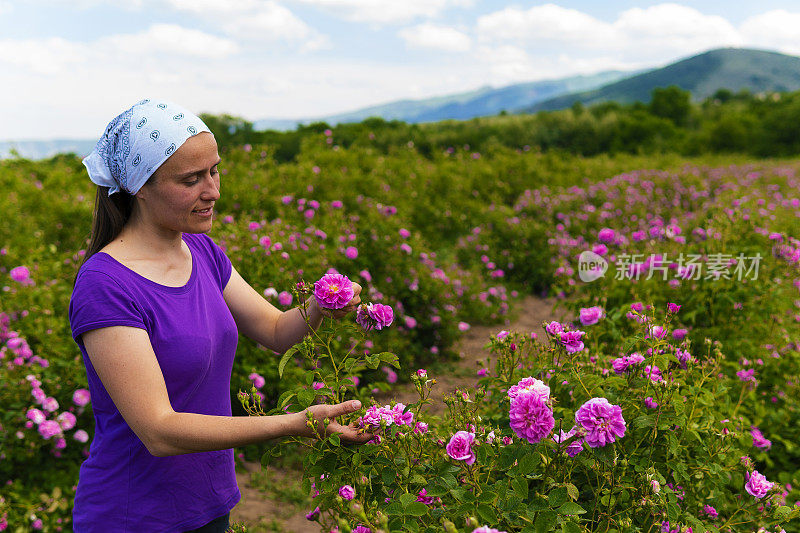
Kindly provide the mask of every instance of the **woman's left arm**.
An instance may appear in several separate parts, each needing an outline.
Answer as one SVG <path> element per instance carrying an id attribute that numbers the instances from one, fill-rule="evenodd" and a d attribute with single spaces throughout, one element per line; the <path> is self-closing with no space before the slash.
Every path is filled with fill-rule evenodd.
<path id="1" fill-rule="evenodd" d="M 233 266 L 230 278 L 223 292 L 223 297 L 241 333 L 265 347 L 281 354 L 300 341 L 310 330 L 301 313 L 301 309 L 297 307 L 284 312 L 276 308 L 246 282 Z M 317 330 L 324 316 L 341 318 L 356 308 L 360 302 L 360 285 L 353 283 L 355 295 L 345 308 L 337 310 L 319 308 L 314 297 L 310 296 L 307 302 L 307 310 L 310 326 Z"/>

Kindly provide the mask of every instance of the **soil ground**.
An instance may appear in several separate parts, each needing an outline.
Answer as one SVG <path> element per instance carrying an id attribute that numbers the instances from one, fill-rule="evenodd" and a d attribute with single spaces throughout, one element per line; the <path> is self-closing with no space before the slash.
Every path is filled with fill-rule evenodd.
<path id="1" fill-rule="evenodd" d="M 287 501 L 291 497 L 284 497 L 280 490 L 264 491 L 258 489 L 267 482 L 286 490 L 290 487 L 299 488 L 299 476 L 297 472 L 284 472 L 269 467 L 263 470 L 259 463 L 245 463 L 246 471 L 237 473 L 237 479 L 243 498 L 231 512 L 231 522 L 244 523 L 252 533 L 273 532 L 318 533 L 320 529 L 316 522 L 308 522 L 303 515 L 310 510 Z M 519 306 L 517 319 L 509 325 L 474 326 L 464 334 L 458 344 L 459 360 L 451 364 L 451 371 L 435 373 L 437 383 L 430 398 L 435 402 L 429 407 L 431 414 L 441 414 L 445 408 L 441 400 L 444 394 L 451 393 L 457 388 L 474 387 L 477 380 L 476 374 L 480 362 L 486 359 L 487 353 L 484 347 L 491 336 L 504 329 L 524 333 L 536 332 L 541 339 L 545 334 L 541 324 L 556 318 L 563 318 L 560 313 L 553 313 L 554 300 L 528 296 Z M 418 395 L 409 383 L 397 388 L 390 393 L 375 397 L 381 403 L 389 403 L 392 399 L 407 404 L 417 401 Z"/>

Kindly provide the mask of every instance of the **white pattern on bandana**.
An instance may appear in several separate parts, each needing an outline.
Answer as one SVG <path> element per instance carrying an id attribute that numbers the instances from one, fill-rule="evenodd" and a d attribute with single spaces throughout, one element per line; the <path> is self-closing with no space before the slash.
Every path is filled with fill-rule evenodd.
<path id="1" fill-rule="evenodd" d="M 200 118 L 179 105 L 160 100 L 144 99 L 113 119 L 91 153 L 83 161 L 92 182 L 100 186 L 109 187 L 109 196 L 121 190 L 135 195 L 154 172 L 189 138 L 199 133 L 210 131 Z"/>

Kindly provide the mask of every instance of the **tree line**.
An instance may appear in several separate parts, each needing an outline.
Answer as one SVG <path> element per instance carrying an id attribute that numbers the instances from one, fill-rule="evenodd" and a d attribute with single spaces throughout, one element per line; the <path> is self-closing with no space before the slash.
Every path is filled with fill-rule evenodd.
<path id="1" fill-rule="evenodd" d="M 688 156 L 712 153 L 739 153 L 762 157 L 782 157 L 800 154 L 800 92 L 753 94 L 747 91 L 733 92 L 723 88 L 703 101 L 693 102 L 689 91 L 672 86 L 652 90 L 650 102 L 626 104 L 607 102 L 586 106 L 577 102 L 570 109 L 524 114 L 504 114 L 461 121 L 450 120 L 433 123 L 411 124 L 396 120 L 369 118 L 361 122 L 330 125 L 324 122 L 300 125 L 293 131 L 256 130 L 252 122 L 229 115 L 201 115 L 223 148 L 247 144 L 267 146 L 273 158 L 279 162 L 293 161 L 303 149 L 303 143 L 325 134 L 328 129 L 333 143 L 344 148 L 361 146 L 387 153 L 412 146 L 421 154 L 430 158 L 447 150 L 464 150 L 483 153 L 502 147 L 519 150 L 558 151 L 587 156 L 603 153 L 630 153 L 634 154 L 675 153 Z"/>

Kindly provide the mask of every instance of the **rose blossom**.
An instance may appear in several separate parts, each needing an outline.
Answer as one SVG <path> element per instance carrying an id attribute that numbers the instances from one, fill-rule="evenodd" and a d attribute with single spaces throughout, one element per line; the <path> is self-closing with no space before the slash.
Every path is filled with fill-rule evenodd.
<path id="1" fill-rule="evenodd" d="M 86 389 L 78 389 L 74 392 L 72 400 L 74 404 L 79 407 L 87 405 L 90 401 L 90 392 Z"/>
<path id="2" fill-rule="evenodd" d="M 620 406 L 610 404 L 606 398 L 592 398 L 583 404 L 577 411 L 575 415 L 575 421 L 587 431 L 585 439 L 588 445 L 593 448 L 602 447 L 624 436 L 626 429 L 625 421 L 622 415 L 622 410 Z"/>
<path id="3" fill-rule="evenodd" d="M 45 411 L 52 412 L 56 411 L 59 407 L 58 401 L 52 397 L 48 397 L 42 402 L 42 406 Z"/>
<path id="4" fill-rule="evenodd" d="M 426 505 L 432 505 L 435 501 L 434 497 L 427 496 L 427 491 L 424 487 L 418 494 L 416 501 L 420 502 Z"/>
<path id="5" fill-rule="evenodd" d="M 314 292 L 316 300 L 321 307 L 333 309 L 340 309 L 346 306 L 354 297 L 354 291 L 352 283 L 347 277 L 341 274 L 330 273 L 325 275 L 316 282 Z"/>
<path id="6" fill-rule="evenodd" d="M 751 429 L 751 434 L 753 441 L 753 446 L 760 448 L 764 448 L 769 449 L 772 444 L 770 440 L 766 438 L 758 428 L 754 426 Z"/>
<path id="7" fill-rule="evenodd" d="M 346 500 L 352 500 L 355 496 L 355 492 L 353 487 L 349 485 L 345 485 L 340 487 L 338 492 L 341 497 Z"/>
<path id="8" fill-rule="evenodd" d="M 476 456 L 472 448 L 476 434 L 464 431 L 457 431 L 451 438 L 446 447 L 446 452 L 453 460 L 464 461 L 467 465 L 471 465 L 475 462 Z"/>
<path id="9" fill-rule="evenodd" d="M 63 431 L 67 431 L 75 427 L 76 422 L 76 418 L 71 412 L 65 411 L 67 412 L 63 412 L 56 417 L 57 422 L 59 423 Z"/>
<path id="10" fill-rule="evenodd" d="M 644 376 L 649 378 L 652 381 L 656 383 L 663 381 L 661 370 L 655 365 L 646 365 L 644 368 Z"/>
<path id="11" fill-rule="evenodd" d="M 393 310 L 391 306 L 380 304 L 368 303 L 359 306 L 356 315 L 356 321 L 365 331 L 369 331 L 373 329 L 380 330 L 390 325 L 393 321 Z"/>
<path id="12" fill-rule="evenodd" d="M 482 526 L 478 528 L 477 528 L 472 531 L 472 533 L 506 533 L 505 531 L 501 531 L 497 529 L 493 528 L 488 527 L 490 526 Z"/>
<path id="13" fill-rule="evenodd" d="M 406 425 L 410 426 L 413 424 L 414 416 L 413 412 L 409 411 L 405 413 L 406 405 L 402 403 L 397 403 L 392 410 L 393 419 L 396 425 Z"/>
<path id="14" fill-rule="evenodd" d="M 46 420 L 46 415 L 40 410 L 35 408 L 31 408 L 26 412 L 26 417 L 32 421 L 36 424 L 40 424 Z"/>
<path id="15" fill-rule="evenodd" d="M 278 294 L 278 302 L 280 305 L 287 306 L 291 305 L 293 298 L 292 294 L 287 291 L 283 291 Z"/>
<path id="16" fill-rule="evenodd" d="M 305 515 L 305 518 L 310 521 L 316 521 L 320 514 L 320 508 L 317 506 L 316 508 Z"/>
<path id="17" fill-rule="evenodd" d="M 667 334 L 667 330 L 661 326 L 655 325 L 650 327 L 649 326 L 648 334 L 644 337 L 647 339 L 651 338 L 660 339 L 664 338 Z"/>
<path id="18" fill-rule="evenodd" d="M 758 471 L 754 470 L 750 475 L 745 485 L 746 492 L 758 499 L 763 498 L 773 486 L 775 482 L 769 482 L 764 475 L 760 474 Z"/>
<path id="19" fill-rule="evenodd" d="M 510 399 L 515 398 L 521 391 L 530 391 L 535 393 L 542 397 L 542 401 L 546 401 L 550 395 L 550 388 L 544 382 L 529 376 L 519 381 L 517 385 L 510 387 L 507 393 Z"/>
<path id="20" fill-rule="evenodd" d="M 576 353 L 584 349 L 584 344 L 581 340 L 581 337 L 586 333 L 582 331 L 571 331 L 567 332 L 560 332 L 558 339 L 560 344 L 564 346 L 568 354 Z"/>
<path id="21" fill-rule="evenodd" d="M 85 430 L 79 429 L 81 430 L 77 430 L 73 435 L 73 438 L 78 441 L 83 443 L 87 442 L 89 437 L 87 432 Z"/>
<path id="22" fill-rule="evenodd" d="M 545 325 L 545 329 L 547 333 L 553 336 L 557 336 L 564 331 L 563 325 L 557 321 L 553 321 Z"/>
<path id="23" fill-rule="evenodd" d="M 538 391 L 520 390 L 511 401 L 509 415 L 511 427 L 520 438 L 524 438 L 533 444 L 537 443 L 552 432 L 555 424 L 552 412 Z"/>
<path id="24" fill-rule="evenodd" d="M 608 228 L 604 228 L 599 231 L 598 236 L 598 241 L 605 243 L 610 243 L 614 241 L 615 235 L 615 230 Z"/>
<path id="25" fill-rule="evenodd" d="M 597 324 L 604 315 L 604 311 L 602 307 L 598 306 L 593 307 L 585 308 L 581 308 L 579 311 L 579 317 L 581 324 L 585 326 Z"/>
<path id="26" fill-rule="evenodd" d="M 45 420 L 38 426 L 38 430 L 44 439 L 48 439 L 52 437 L 61 433 L 62 429 L 58 422 L 51 420 Z"/>
<path id="27" fill-rule="evenodd" d="M 30 272 L 28 268 L 24 266 L 19 266 L 11 269 L 9 273 L 10 277 L 15 281 L 19 283 L 23 283 L 27 282 L 30 278 Z"/>
<path id="28" fill-rule="evenodd" d="M 626 373 L 630 367 L 638 364 L 644 361 L 644 357 L 635 352 L 627 356 L 625 356 L 612 360 L 612 366 L 616 374 Z"/>
<path id="29" fill-rule="evenodd" d="M 718 513 L 716 509 L 712 506 L 708 505 L 704 505 L 704 509 L 703 509 L 706 514 L 713 519 L 717 518 L 718 517 Z"/>
<path id="30" fill-rule="evenodd" d="M 381 427 L 381 423 L 384 422 L 388 427 L 394 423 L 394 417 L 391 410 L 388 406 L 384 407 L 372 406 L 367 409 L 367 411 L 361 419 L 361 425 L 370 429 L 377 429 Z"/>
<path id="31" fill-rule="evenodd" d="M 678 328 L 673 331 L 673 338 L 677 341 L 682 341 L 686 336 L 688 332 L 688 330 L 682 328 Z"/>
<path id="32" fill-rule="evenodd" d="M 248 377 L 252 382 L 254 387 L 258 389 L 262 388 L 265 384 L 265 382 L 266 382 L 264 377 L 256 373 L 251 373 Z"/>
<path id="33" fill-rule="evenodd" d="M 569 457 L 574 457 L 583 450 L 583 439 L 579 438 L 569 443 L 564 450 Z M 568 432 L 560 431 L 558 435 L 554 434 L 552 437 L 553 441 L 560 444 L 566 441 L 577 433 L 577 426 L 573 426 Z"/>

